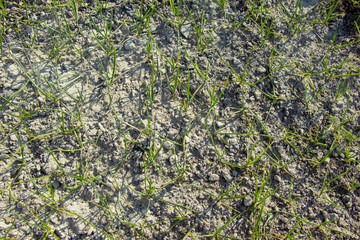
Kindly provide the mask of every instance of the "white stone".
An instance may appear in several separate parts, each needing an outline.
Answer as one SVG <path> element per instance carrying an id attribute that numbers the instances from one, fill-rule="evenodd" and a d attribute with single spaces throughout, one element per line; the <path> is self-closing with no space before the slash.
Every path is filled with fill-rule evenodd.
<path id="1" fill-rule="evenodd" d="M 16 64 L 11 64 L 13 65 L 10 65 L 8 69 L 9 73 L 9 76 L 15 76 L 19 74 L 19 72 L 18 68 Z"/>
<path id="2" fill-rule="evenodd" d="M 259 66 L 256 71 L 259 73 L 266 73 L 266 68 L 262 66 Z"/>
<path id="3" fill-rule="evenodd" d="M 234 59 L 233 61 L 235 65 L 240 65 L 242 62 L 238 59 Z"/>
<path id="4" fill-rule="evenodd" d="M 281 179 L 277 174 L 274 178 L 275 181 L 281 182 Z"/>
<path id="5" fill-rule="evenodd" d="M 171 142 L 167 141 L 166 141 L 163 146 L 164 146 L 165 149 L 170 150 L 173 146 L 173 144 Z"/>
<path id="6" fill-rule="evenodd" d="M 171 138 L 175 138 L 178 134 L 178 130 L 174 129 L 175 128 L 170 128 L 168 132 L 168 136 Z"/>
<path id="7" fill-rule="evenodd" d="M 180 28 L 182 29 L 180 30 L 182 34 L 185 38 L 189 38 L 190 36 L 191 30 L 191 26 L 189 25 L 184 25 Z"/>
<path id="8" fill-rule="evenodd" d="M 232 177 L 229 172 L 226 171 L 222 173 L 222 175 L 227 182 L 230 182 L 232 179 Z"/>
<path id="9" fill-rule="evenodd" d="M 136 47 L 135 43 L 131 40 L 130 40 L 126 42 L 125 41 L 124 47 L 125 49 L 131 51 L 129 50 L 134 50 Z"/>
<path id="10" fill-rule="evenodd" d="M 211 174 L 209 177 L 209 181 L 210 181 L 214 182 L 219 180 L 219 176 L 216 174 Z"/>
<path id="11" fill-rule="evenodd" d="M 249 207 L 253 204 L 253 201 L 251 197 L 250 196 L 246 196 L 244 199 L 244 206 Z"/>
<path id="12" fill-rule="evenodd" d="M 136 181 L 134 182 L 140 182 L 144 180 L 145 179 L 145 175 L 144 174 L 140 174 L 136 176 L 134 180 Z"/>
<path id="13" fill-rule="evenodd" d="M 216 124 L 217 127 L 219 128 L 223 128 L 225 125 L 225 123 L 217 121 Z"/>
<path id="14" fill-rule="evenodd" d="M 339 219 L 339 217 L 336 213 L 332 213 L 330 214 L 329 215 L 329 220 L 332 221 Z"/>

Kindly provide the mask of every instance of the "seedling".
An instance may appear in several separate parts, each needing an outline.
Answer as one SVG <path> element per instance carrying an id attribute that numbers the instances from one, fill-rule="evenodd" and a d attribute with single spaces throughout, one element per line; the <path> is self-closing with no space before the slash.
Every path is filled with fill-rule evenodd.
<path id="1" fill-rule="evenodd" d="M 144 0 L 141 0 L 140 5 L 140 9 L 138 10 L 136 10 L 136 18 L 135 22 L 136 28 L 138 35 L 140 35 L 142 34 L 144 29 L 148 27 L 149 22 L 154 10 L 155 10 L 156 5 L 157 1 L 155 0 L 151 3 L 151 5 L 147 11 L 144 10 Z"/>
<path id="2" fill-rule="evenodd" d="M 214 27 L 214 23 L 212 26 L 211 32 L 208 38 L 204 37 L 206 21 L 204 14 L 204 12 L 202 12 L 200 16 L 200 22 L 201 23 L 197 24 L 193 16 L 191 15 L 192 18 L 195 26 L 195 28 L 197 35 L 196 39 L 197 45 L 197 47 L 200 53 L 203 54 L 205 49 L 208 45 L 213 33 Z"/>

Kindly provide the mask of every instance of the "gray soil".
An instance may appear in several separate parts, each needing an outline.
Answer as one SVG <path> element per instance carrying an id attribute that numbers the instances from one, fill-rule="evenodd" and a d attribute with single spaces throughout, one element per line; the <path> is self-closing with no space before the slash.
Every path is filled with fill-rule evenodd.
<path id="1" fill-rule="evenodd" d="M 359 9 L 342 0 L 331 15 L 335 17 L 324 23 L 332 1 L 303 0 L 301 14 L 303 22 L 296 24 L 296 17 L 290 18 L 278 0 L 262 1 L 262 11 L 257 1 L 229 0 L 224 12 L 212 1 L 182 1 L 181 13 L 193 12 L 179 30 L 165 18 L 175 20 L 167 1 L 159 1 L 146 27 L 137 31 L 136 21 L 141 1 L 115 3 L 109 1 L 100 16 L 95 1 L 78 8 L 78 17 L 74 16 L 70 6 L 48 8 L 50 1 L 39 2 L 29 15 L 32 26 L 23 19 L 15 21 L 24 10 L 22 5 L 8 3 L 7 31 L 2 35 L 3 53 L 1 61 L 0 114 L 0 236 L 16 239 L 189 239 L 286 239 L 360 239 L 360 199 L 359 158 L 360 103 L 359 88 L 360 51 L 358 42 L 344 46 L 358 40 L 356 26 Z M 195 24 L 201 22 L 201 13 L 206 20 L 204 24 L 205 39 L 213 32 L 207 47 L 201 52 L 197 46 Z M 148 28 L 161 54 L 153 43 L 151 57 L 146 50 L 149 38 Z M 281 2 L 292 13 L 296 12 L 296 0 Z M 173 69 L 165 57 L 178 59 L 179 71 Z M 110 46 L 103 40 L 111 21 Z M 155 79 L 153 87 L 153 102 L 149 100 L 151 80 Z M 66 20 L 74 36 L 63 36 L 67 29 Z M 184 110 L 187 99 L 187 88 L 191 94 L 188 109 Z M 214 100 L 221 95 L 214 106 L 211 97 L 216 79 Z M 151 8 L 151 1 L 144 1 L 144 12 Z M 177 73 L 179 82 L 174 93 L 172 87 Z M 98 34 L 95 24 L 104 35 Z M 58 40 L 58 49 L 53 40 Z"/>

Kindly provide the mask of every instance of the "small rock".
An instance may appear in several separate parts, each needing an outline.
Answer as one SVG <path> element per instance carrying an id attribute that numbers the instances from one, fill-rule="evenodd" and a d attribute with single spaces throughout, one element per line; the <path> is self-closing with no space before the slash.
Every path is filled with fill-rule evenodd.
<path id="1" fill-rule="evenodd" d="M 3 177 L 2 181 L 6 181 L 10 179 L 11 178 L 11 174 L 8 172 L 9 173 L 5 173 L 3 176 Z"/>
<path id="2" fill-rule="evenodd" d="M 9 66 L 8 71 L 9 71 L 9 75 L 10 77 L 15 76 L 19 74 L 19 70 L 16 64 L 13 64 Z"/>
<path id="3" fill-rule="evenodd" d="M 176 160 L 178 160 L 177 156 L 173 155 L 171 156 L 170 156 L 169 160 L 172 165 L 175 161 Z"/>
<path id="4" fill-rule="evenodd" d="M 101 225 L 105 225 L 108 224 L 108 220 L 106 216 L 102 216 L 99 221 L 99 222 Z"/>
<path id="5" fill-rule="evenodd" d="M 165 149 L 170 150 L 173 146 L 173 144 L 171 142 L 167 141 L 166 141 L 163 146 L 164 146 Z"/>
<path id="6" fill-rule="evenodd" d="M 217 127 L 219 128 L 223 128 L 225 125 L 225 123 L 217 121 L 216 124 Z"/>
<path id="7" fill-rule="evenodd" d="M 327 221 L 329 220 L 329 215 L 325 210 L 324 212 L 322 209 L 321 214 L 326 222 Z"/>
<path id="8" fill-rule="evenodd" d="M 89 136 L 93 136 L 97 135 L 97 129 L 90 129 L 90 131 L 89 129 L 87 133 L 89 134 Z"/>
<path id="9" fill-rule="evenodd" d="M 219 180 L 219 176 L 216 174 L 211 174 L 209 177 L 209 181 L 210 181 L 214 182 Z"/>
<path id="10" fill-rule="evenodd" d="M 131 51 L 129 50 L 134 50 L 136 47 L 135 43 L 131 40 L 130 40 L 126 42 L 125 41 L 124 47 L 125 49 Z"/>
<path id="11" fill-rule="evenodd" d="M 355 208 L 356 211 L 360 212 L 360 205 L 356 205 Z"/>
<path id="12" fill-rule="evenodd" d="M 175 42 L 176 38 L 175 32 L 171 29 L 170 28 L 166 35 L 166 40 L 170 43 Z"/>
<path id="13" fill-rule="evenodd" d="M 344 195 L 343 197 L 343 201 L 346 202 L 346 203 L 351 201 L 351 197 L 347 195 Z"/>
<path id="14" fill-rule="evenodd" d="M 230 182 L 232 179 L 232 177 L 229 172 L 226 171 L 222 173 L 222 175 L 227 182 Z"/>
<path id="15" fill-rule="evenodd" d="M 281 177 L 280 177 L 277 175 L 275 175 L 274 178 L 275 181 L 281 182 L 282 181 Z"/>
<path id="16" fill-rule="evenodd" d="M 10 138 L 10 142 L 12 142 L 12 144 L 13 144 L 18 141 L 18 140 L 15 134 L 11 134 L 9 138 Z"/>
<path id="17" fill-rule="evenodd" d="M 106 132 L 106 130 L 100 122 L 98 122 L 98 126 L 99 128 L 102 132 Z"/>
<path id="18" fill-rule="evenodd" d="M 216 154 L 216 148 L 215 150 L 214 146 L 209 146 L 208 151 L 209 154 Z"/>
<path id="19" fill-rule="evenodd" d="M 339 218 L 339 217 L 336 213 L 333 213 L 329 214 L 329 220 L 331 221 L 340 219 Z"/>
<path id="20" fill-rule="evenodd" d="M 176 129 L 172 128 L 170 128 L 168 132 L 168 136 L 173 139 L 178 135 L 178 131 Z"/>
<path id="21" fill-rule="evenodd" d="M 144 174 L 140 174 L 136 176 L 134 180 L 136 181 L 134 182 L 139 182 L 145 180 L 145 175 Z"/>
<path id="22" fill-rule="evenodd" d="M 239 65 L 243 63 L 238 59 L 235 59 L 233 60 L 234 64 L 235 65 Z"/>
<path id="23" fill-rule="evenodd" d="M 22 76 L 18 76 L 14 82 L 12 83 L 11 88 L 13 90 L 17 90 L 21 88 L 25 81 L 25 78 Z"/>
<path id="24" fill-rule="evenodd" d="M 21 212 L 23 208 L 23 207 L 19 201 L 16 205 L 16 208 L 19 209 L 17 210 Z"/>
<path id="25" fill-rule="evenodd" d="M 266 73 L 266 68 L 262 66 L 259 66 L 256 71 L 258 73 Z"/>
<path id="26" fill-rule="evenodd" d="M 91 106 L 91 108 L 94 112 L 98 113 L 101 112 L 102 106 L 99 104 L 95 104 Z"/>
<path id="27" fill-rule="evenodd" d="M 240 165 L 238 166 L 243 166 L 244 165 L 243 161 L 239 158 L 236 158 L 236 164 Z"/>
<path id="28" fill-rule="evenodd" d="M 5 88 L 9 88 L 13 85 L 12 84 L 10 81 L 2 80 L 3 84 L 3 87 Z"/>
<path id="29" fill-rule="evenodd" d="M 161 74 L 166 74 L 166 69 L 164 68 L 160 68 L 159 71 Z M 161 87 L 160 89 L 156 89 L 153 91 L 157 91 L 157 93 L 162 91 Z"/>
<path id="30" fill-rule="evenodd" d="M 211 126 L 212 124 L 212 119 L 211 118 L 207 118 L 206 120 L 206 124 L 207 126 Z"/>
<path id="31" fill-rule="evenodd" d="M 63 63 L 62 63 L 61 67 L 63 71 L 68 72 L 70 71 L 70 69 L 68 65 L 69 64 Z"/>
<path id="32" fill-rule="evenodd" d="M 131 197 L 135 199 L 139 197 L 139 194 L 137 192 L 130 190 L 129 193 Z"/>
<path id="33" fill-rule="evenodd" d="M 230 139 L 229 142 L 230 145 L 235 146 L 238 144 L 236 140 L 237 139 Z"/>
<path id="34" fill-rule="evenodd" d="M 52 184 L 53 189 L 54 188 L 58 188 L 60 185 L 60 183 L 59 182 L 55 180 Z"/>
<path id="35" fill-rule="evenodd" d="M 153 32 L 157 30 L 157 25 L 152 23 L 150 23 L 149 26 L 151 32 Z"/>
<path id="36" fill-rule="evenodd" d="M 250 196 L 246 196 L 244 199 L 244 203 L 243 201 L 244 205 L 244 206 L 249 207 L 253 204 L 252 198 Z"/>
<path id="37" fill-rule="evenodd" d="M 95 196 L 93 192 L 89 189 L 85 189 L 81 195 L 81 196 L 85 201 L 89 201 L 93 200 Z"/>
<path id="38" fill-rule="evenodd" d="M 341 109 L 339 107 L 335 106 L 331 109 L 331 112 L 335 114 L 337 113 L 340 113 L 341 111 Z"/>
<path id="39" fill-rule="evenodd" d="M 15 46 L 11 46 L 13 47 L 10 47 L 10 49 L 14 55 L 14 53 L 19 53 L 23 51 L 23 49 Z"/>
<path id="40" fill-rule="evenodd" d="M 186 38 L 189 38 L 190 36 L 191 30 L 191 26 L 189 25 L 183 25 L 182 27 L 181 25 L 181 30 L 180 30 L 182 35 Z"/>

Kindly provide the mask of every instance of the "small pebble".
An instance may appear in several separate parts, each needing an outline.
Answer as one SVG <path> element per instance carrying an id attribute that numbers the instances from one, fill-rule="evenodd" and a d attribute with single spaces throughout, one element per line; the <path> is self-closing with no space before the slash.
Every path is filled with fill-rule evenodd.
<path id="1" fill-rule="evenodd" d="M 212 119 L 208 118 L 206 120 L 206 124 L 207 126 L 211 126 L 212 124 Z"/>
<path id="2" fill-rule="evenodd" d="M 103 132 L 107 131 L 105 129 L 99 121 L 98 125 L 99 129 Z"/>
<path id="3" fill-rule="evenodd" d="M 54 188 L 58 188 L 60 185 L 61 184 L 57 181 L 54 181 L 52 184 L 53 189 Z"/>
<path id="4" fill-rule="evenodd" d="M 166 141 L 163 146 L 165 149 L 170 150 L 173 146 L 173 144 L 171 142 L 167 141 Z"/>
<path id="5" fill-rule="evenodd" d="M 274 178 L 275 181 L 281 182 L 281 179 L 277 174 Z"/>
<path id="6" fill-rule="evenodd" d="M 17 64 L 14 64 L 10 65 L 8 69 L 9 73 L 10 78 L 11 77 L 16 76 L 21 72 L 17 69 L 19 68 L 15 65 Z"/>
<path id="7" fill-rule="evenodd" d="M 190 36 L 191 30 L 191 26 L 189 25 L 182 25 L 180 31 L 185 38 L 189 38 Z"/>
<path id="8" fill-rule="evenodd" d="M 244 199 L 244 206 L 249 207 L 253 204 L 252 199 L 250 196 L 246 196 Z"/>
<path id="9" fill-rule="evenodd" d="M 22 76 L 20 76 L 16 79 L 17 80 L 13 82 L 11 86 L 12 91 L 13 90 L 17 90 L 21 88 L 24 83 L 24 79 L 25 80 Z"/>
<path id="10" fill-rule="evenodd" d="M 266 68 L 262 66 L 259 66 L 256 71 L 259 73 L 266 73 Z"/>
<path id="11" fill-rule="evenodd" d="M 211 174 L 209 177 L 209 181 L 210 181 L 214 182 L 219 180 L 219 176 L 216 174 Z"/>
<path id="12" fill-rule="evenodd" d="M 175 128 L 170 128 L 168 132 L 168 136 L 171 138 L 175 138 L 178 134 L 178 130 L 174 129 Z"/>
<path id="13" fill-rule="evenodd" d="M 124 48 L 127 50 L 134 50 L 136 48 L 135 43 L 131 40 L 127 41 L 124 45 Z"/>
<path id="14" fill-rule="evenodd" d="M 329 164 L 329 163 L 331 160 L 328 156 L 324 161 L 324 162 L 326 165 Z"/>
<path id="15" fill-rule="evenodd" d="M 242 62 L 238 59 L 234 59 L 233 61 L 235 65 L 240 65 Z"/>
<path id="16" fill-rule="evenodd" d="M 343 196 L 343 201 L 346 202 L 350 202 L 351 201 L 351 197 L 347 195 Z"/>
<path id="17" fill-rule="evenodd" d="M 134 182 L 139 182 L 144 180 L 145 179 L 145 175 L 144 174 L 140 174 L 136 176 L 134 180 L 136 181 Z"/>
<path id="18" fill-rule="evenodd" d="M 237 142 L 236 139 L 230 139 L 229 142 L 230 145 L 235 146 L 239 144 Z"/>
<path id="19" fill-rule="evenodd" d="M 222 173 L 222 175 L 227 182 L 230 182 L 232 179 L 232 177 L 229 172 L 226 171 Z"/>
<path id="20" fill-rule="evenodd" d="M 17 141 L 17 138 L 15 134 L 11 134 L 9 138 L 10 138 L 10 141 L 15 142 Z"/>
<path id="21" fill-rule="evenodd" d="M 345 206 L 348 208 L 351 208 L 352 207 L 352 203 L 351 202 L 347 202 L 346 204 L 345 202 Z"/>
<path id="22" fill-rule="evenodd" d="M 3 177 L 2 181 L 6 181 L 10 179 L 11 178 L 11 174 L 8 172 L 9 173 L 5 173 Z"/>
<path id="23" fill-rule="evenodd" d="M 336 213 L 332 213 L 330 214 L 329 215 L 329 220 L 331 221 L 339 219 L 339 217 Z"/>
<path id="24" fill-rule="evenodd" d="M 225 123 L 217 121 L 216 124 L 217 127 L 219 128 L 223 128 L 225 125 Z"/>

